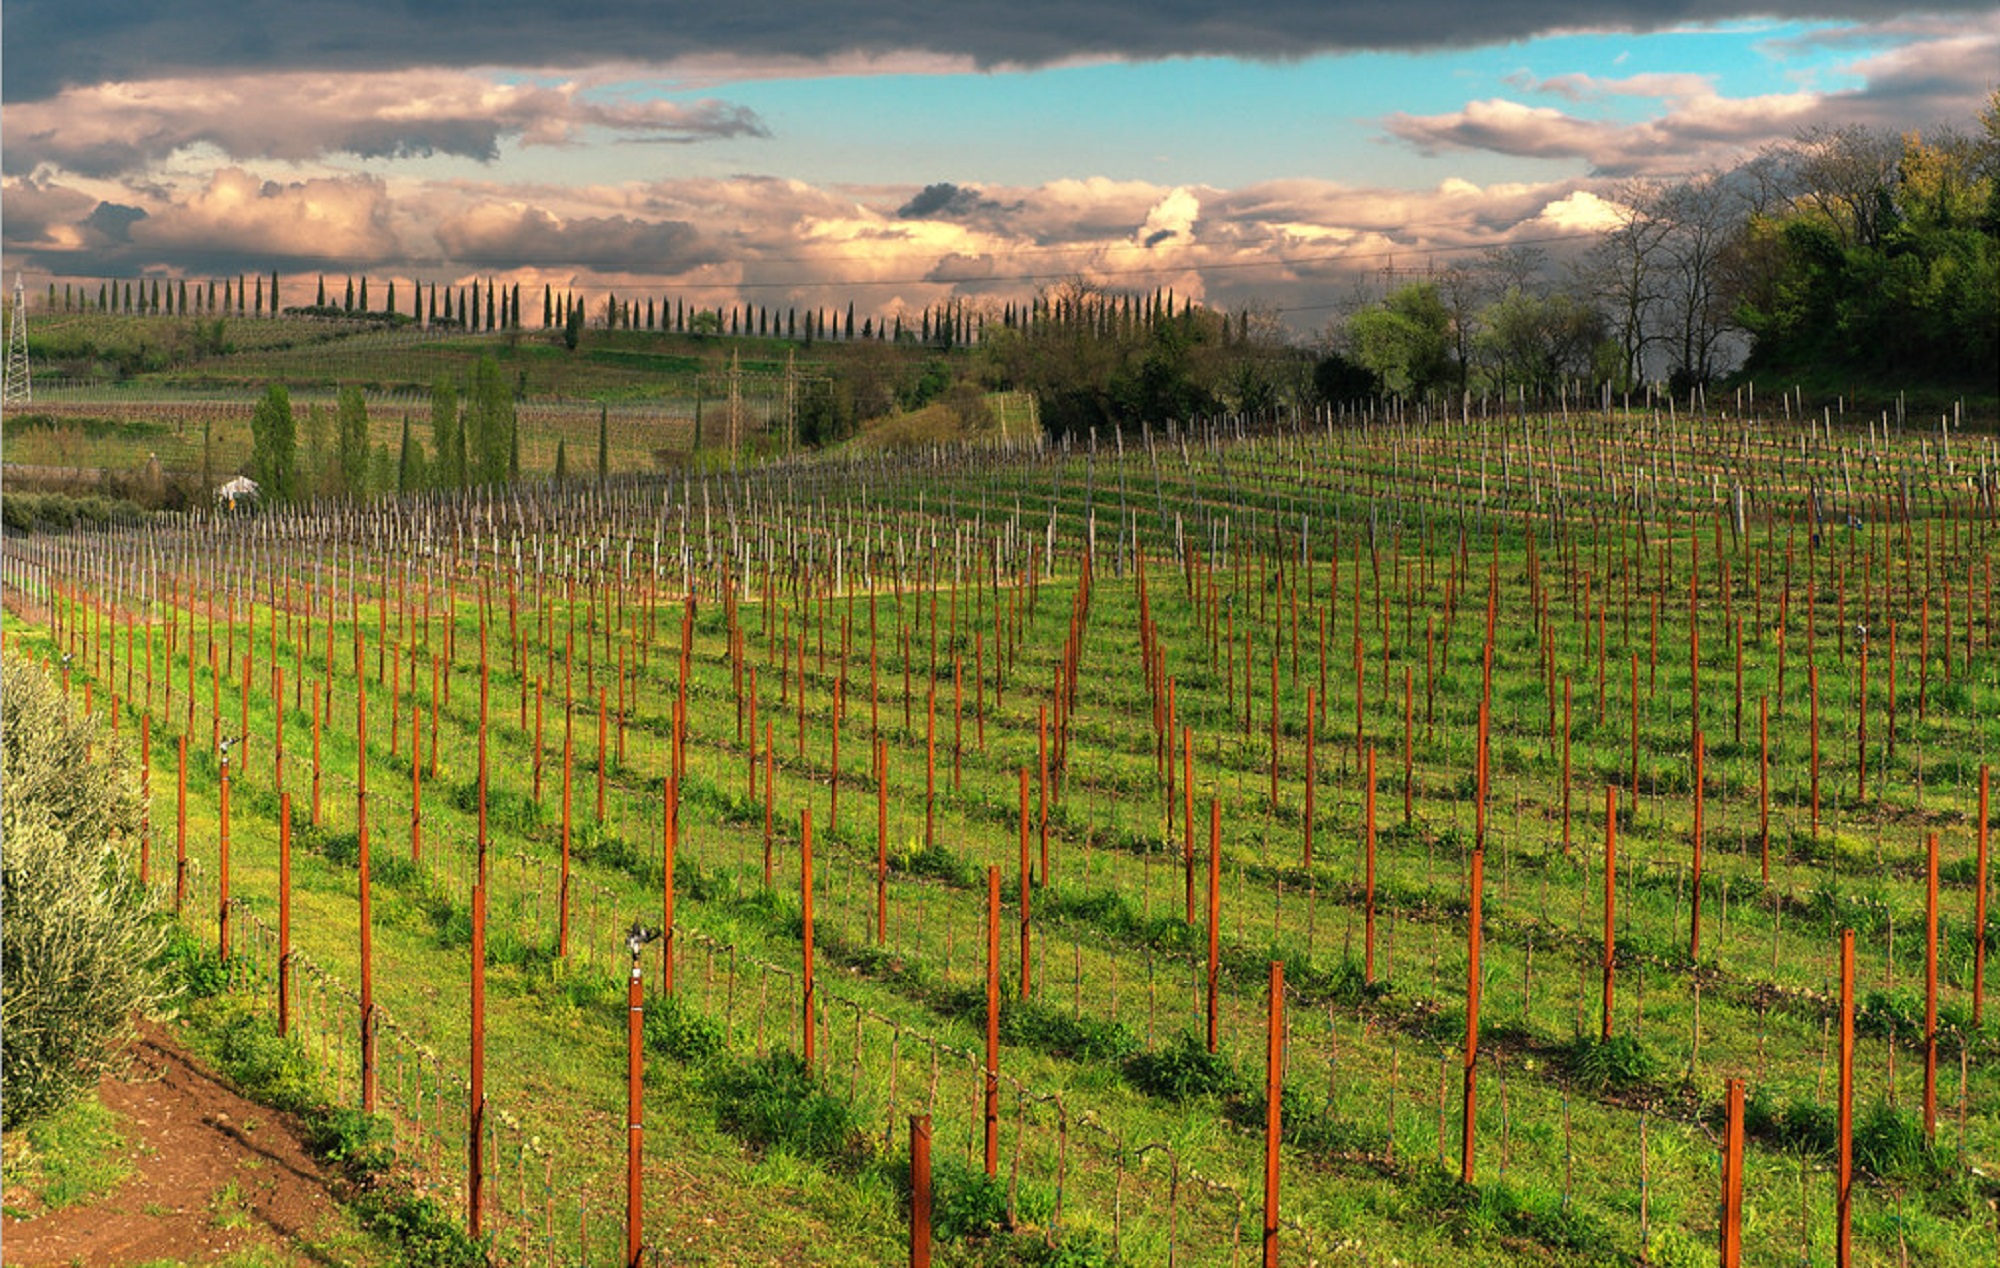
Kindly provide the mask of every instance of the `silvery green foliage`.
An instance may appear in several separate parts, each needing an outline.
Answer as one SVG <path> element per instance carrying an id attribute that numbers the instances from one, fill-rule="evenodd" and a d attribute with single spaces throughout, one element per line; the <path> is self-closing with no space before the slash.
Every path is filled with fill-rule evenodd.
<path id="1" fill-rule="evenodd" d="M 124 854 L 140 823 L 138 784 L 120 747 L 64 695 L 51 673 L 11 654 L 0 671 L 0 754 L 4 754 L 4 783 L 0 789 L 0 1068 L 0 1116 L 8 1130 L 49 1112 L 94 1083 L 113 1058 L 135 1012 L 154 999 L 163 929 Z"/>

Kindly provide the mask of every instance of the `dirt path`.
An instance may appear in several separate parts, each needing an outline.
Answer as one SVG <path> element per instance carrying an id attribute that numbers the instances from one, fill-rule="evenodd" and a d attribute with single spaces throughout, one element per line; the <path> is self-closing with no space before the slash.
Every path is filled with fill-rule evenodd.
<path id="1" fill-rule="evenodd" d="M 343 1263 L 371 1258 L 329 1195 L 330 1176 L 308 1155 L 291 1121 L 234 1093 L 194 1062 L 162 1028 L 142 1023 L 127 1071 L 100 1084 L 101 1101 L 119 1116 L 135 1172 L 114 1191 L 95 1200 L 29 1219 L 0 1218 L 0 1254 L 8 1265 L 124 1265 L 162 1259 L 201 1264 L 260 1245 L 292 1263 Z"/>

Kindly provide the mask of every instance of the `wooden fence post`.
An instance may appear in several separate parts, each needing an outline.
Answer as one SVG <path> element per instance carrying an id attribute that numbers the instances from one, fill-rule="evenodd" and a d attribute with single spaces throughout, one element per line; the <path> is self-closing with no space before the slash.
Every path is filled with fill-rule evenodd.
<path id="1" fill-rule="evenodd" d="M 814 976 L 814 922 L 812 876 L 812 832 L 810 805 L 801 808 L 801 893 L 803 922 L 802 999 L 804 1036 L 803 1043 L 803 1060 L 810 1071 L 814 1067 L 816 1055 L 816 1000 Z"/>
<path id="2" fill-rule="evenodd" d="M 984 1126 L 984 1168 L 988 1178 L 997 1177 L 998 1147 L 999 1029 L 999 958 L 1000 884 L 998 866 L 988 868 L 985 1059 L 983 1120 Z"/>
<path id="3" fill-rule="evenodd" d="M 642 1228 L 643 1190 L 643 1050 L 643 979 L 639 951 L 639 939 L 634 937 L 628 982 L 627 1017 L 628 1096 L 627 1117 L 627 1194 L 625 1268 L 642 1268 L 643 1241 Z"/>
<path id="4" fill-rule="evenodd" d="M 1720 1268 L 1740 1268 L 1742 1260 L 1742 1220 L 1744 1141 L 1744 1081 L 1738 1077 L 1727 1080 L 1726 1103 L 1727 1120 L 1722 1165 L 1722 1183 L 1723 1191 L 1720 1236 Z"/>
<path id="5" fill-rule="evenodd" d="M 912 1114 L 910 1118 L 910 1141 L 912 1200 L 910 1221 L 909 1268 L 930 1268 L 931 1258 L 932 1180 L 931 1169 L 931 1150 L 932 1128 L 930 1116 Z"/>
<path id="6" fill-rule="evenodd" d="M 1275 1268 L 1279 1261 L 1278 1244 L 1280 1165 L 1279 1149 L 1282 1133 L 1282 1084 L 1285 1039 L 1283 961 L 1271 960 L 1269 967 L 1268 993 L 1264 1199 L 1262 1238 L 1262 1262 L 1265 1268 Z"/>
<path id="7" fill-rule="evenodd" d="M 469 1060 L 467 1211 L 468 1235 L 476 1242 L 483 1235 L 484 1165 L 483 1146 L 486 1105 L 485 1090 L 485 998 L 486 888 L 480 883 L 472 892 L 472 930 L 470 952 L 471 1046 Z"/>
<path id="8" fill-rule="evenodd" d="M 1606 784 L 1605 852 L 1604 861 L 1604 915 L 1602 961 L 1602 1000 L 1600 1042 L 1607 1041 L 1612 1037 L 1614 1020 L 1615 938 L 1616 854 L 1616 817 L 1617 785 Z"/>
<path id="9" fill-rule="evenodd" d="M 292 793 L 282 791 L 278 796 L 278 1039 L 292 1033 Z"/>
<path id="10" fill-rule="evenodd" d="M 1855 943 L 1853 929 L 1844 929 L 1841 934 L 1840 955 L 1839 1052 L 1837 1178 L 1837 1227 L 1836 1264 L 1839 1268 L 1848 1268 L 1852 1261 L 1851 1229 L 1852 1223 L 1855 971 Z"/>
<path id="11" fill-rule="evenodd" d="M 1220 828 L 1219 797 L 1211 800 L 1210 835 L 1208 857 L 1207 911 L 1207 951 L 1206 1040 L 1208 1053 L 1217 1052 L 1217 1030 L 1220 924 Z"/>

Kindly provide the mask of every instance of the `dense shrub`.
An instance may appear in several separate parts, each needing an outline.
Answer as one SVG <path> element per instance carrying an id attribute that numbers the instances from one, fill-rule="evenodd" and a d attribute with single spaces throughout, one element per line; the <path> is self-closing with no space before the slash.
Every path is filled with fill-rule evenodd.
<path id="1" fill-rule="evenodd" d="M 0 734 L 4 734 L 4 784 L 0 784 L 0 873 L 4 873 L 5 922 L 0 922 L 0 952 L 7 966 L 0 1063 L 4 1063 L 4 1125 L 10 1129 L 46 1114 L 95 1082 L 113 1056 L 134 1012 L 156 996 L 159 978 L 156 960 L 165 935 L 146 894 L 120 856 L 119 843 L 140 821 L 137 788 L 117 745 L 64 696 L 51 674 L 28 661 L 8 656 L 0 696 Z"/>

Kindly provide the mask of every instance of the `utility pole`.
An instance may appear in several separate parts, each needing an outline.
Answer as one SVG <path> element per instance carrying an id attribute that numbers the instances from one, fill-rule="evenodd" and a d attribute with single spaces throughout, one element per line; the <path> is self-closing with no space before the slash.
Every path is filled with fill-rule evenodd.
<path id="1" fill-rule="evenodd" d="M 11 409 L 32 404 L 32 386 L 25 320 L 26 302 L 22 276 L 17 272 L 16 285 L 14 289 L 4 379 L 0 381 L 0 408 Z"/>

